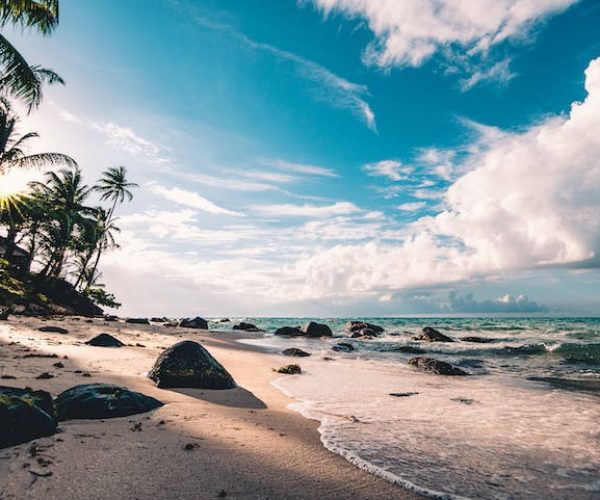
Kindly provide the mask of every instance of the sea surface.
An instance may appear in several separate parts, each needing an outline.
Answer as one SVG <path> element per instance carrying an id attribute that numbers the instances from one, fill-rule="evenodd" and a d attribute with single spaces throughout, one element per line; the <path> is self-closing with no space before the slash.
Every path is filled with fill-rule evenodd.
<path id="1" fill-rule="evenodd" d="M 361 467 L 401 485 L 430 496 L 446 498 L 516 499 L 521 498 L 600 499 L 600 318 L 359 318 L 385 327 L 385 334 L 373 340 L 347 339 L 343 328 L 347 319 L 309 318 L 329 325 L 335 334 L 333 339 L 280 338 L 271 334 L 277 327 L 301 325 L 307 318 L 244 318 L 267 332 L 251 335 L 247 342 L 277 351 L 296 346 L 313 354 L 307 358 L 289 358 L 302 366 L 302 376 L 282 376 L 274 385 L 297 401 L 290 407 L 319 422 L 323 445 Z M 430 356 L 460 367 L 472 374 L 467 377 L 448 377 L 418 372 L 407 364 L 414 355 Z M 450 343 L 428 343 L 411 339 L 425 326 L 432 326 L 457 341 Z M 350 353 L 335 352 L 330 348 L 343 339 L 357 349 Z M 485 337 L 488 343 L 472 343 L 459 340 L 467 336 Z M 225 329 L 231 326 L 219 323 L 212 326 Z M 405 350 L 423 350 L 419 355 Z"/>

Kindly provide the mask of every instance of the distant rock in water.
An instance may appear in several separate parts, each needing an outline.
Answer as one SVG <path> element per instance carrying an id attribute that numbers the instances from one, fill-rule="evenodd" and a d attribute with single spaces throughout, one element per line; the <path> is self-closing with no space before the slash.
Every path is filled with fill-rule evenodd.
<path id="1" fill-rule="evenodd" d="M 127 323 L 134 324 L 149 325 L 150 323 L 148 319 L 146 318 L 129 318 L 124 321 Z"/>
<path id="2" fill-rule="evenodd" d="M 286 327 L 277 328 L 279 329 L 275 330 L 274 334 L 278 336 L 302 336 L 303 332 L 300 327 L 292 327 L 284 326 Z"/>
<path id="3" fill-rule="evenodd" d="M 242 322 L 240 322 L 240 323 L 233 326 L 233 330 L 239 330 L 253 332 L 262 332 L 265 331 L 250 323 Z"/>
<path id="4" fill-rule="evenodd" d="M 282 351 L 282 354 L 287 356 L 298 357 L 307 357 L 311 355 L 311 354 L 298 348 L 289 348 Z"/>
<path id="5" fill-rule="evenodd" d="M 422 333 L 412 338 L 415 340 L 418 340 L 430 342 L 455 342 L 452 338 L 448 337 L 432 327 L 427 326 L 422 329 Z"/>
<path id="6" fill-rule="evenodd" d="M 212 357 L 210 353 L 201 345 L 192 341 L 182 341 L 169 347 L 159 356 L 148 374 L 149 378 L 155 381 L 156 385 L 161 388 L 192 388 L 215 389 L 230 389 L 236 387 L 234 380 L 224 367 Z"/>
<path id="7" fill-rule="evenodd" d="M 181 327 L 197 329 L 208 330 L 209 329 L 208 322 L 204 319 L 200 317 L 196 317 L 192 319 L 185 318 L 180 321 L 179 326 Z"/>
<path id="8" fill-rule="evenodd" d="M 495 339 L 482 337 L 474 336 L 469 336 L 460 338 L 461 342 L 478 343 L 491 343 L 495 342 Z"/>
<path id="9" fill-rule="evenodd" d="M 426 353 L 426 350 L 418 347 L 407 345 L 399 345 L 394 347 L 390 350 L 394 351 L 412 354 L 422 354 Z"/>
<path id="10" fill-rule="evenodd" d="M 57 427 L 56 419 L 51 415 L 36 404 L 37 400 L 24 395 L 20 396 L 0 391 L 0 448 L 4 448 L 24 443 L 38 438 L 50 436 L 56 433 Z"/>
<path id="11" fill-rule="evenodd" d="M 216 321 L 218 323 L 229 323 L 231 320 L 228 318 L 222 318 Z"/>
<path id="12" fill-rule="evenodd" d="M 468 375 L 468 373 L 461 369 L 453 366 L 446 362 L 427 357 L 414 357 L 409 360 L 408 364 L 421 371 L 442 375 L 463 376 Z"/>
<path id="13" fill-rule="evenodd" d="M 303 326 L 302 331 L 306 336 L 311 337 L 332 337 L 332 332 L 329 326 L 325 324 L 321 324 L 312 321 L 307 323 Z"/>
<path id="14" fill-rule="evenodd" d="M 131 391 L 127 388 L 109 384 L 96 383 L 79 385 L 69 389 L 58 395 L 56 401 L 59 421 L 74 419 L 102 419 L 128 416 L 147 412 L 162 406 L 163 403 L 153 398 L 137 392 Z"/>
<path id="15" fill-rule="evenodd" d="M 102 333 L 84 343 L 92 346 L 103 347 L 118 348 L 124 346 L 124 344 L 116 338 L 109 334 L 105 333 Z"/>
<path id="16" fill-rule="evenodd" d="M 354 346 L 352 344 L 345 342 L 341 342 L 331 347 L 333 348 L 330 348 L 334 351 L 341 352 L 351 352 L 355 350 Z"/>
<path id="17" fill-rule="evenodd" d="M 66 329 L 61 327 L 53 326 L 44 326 L 38 328 L 39 331 L 44 332 L 52 333 L 67 334 L 69 331 Z"/>
<path id="18" fill-rule="evenodd" d="M 296 364 L 290 364 L 281 367 L 277 369 L 273 369 L 275 372 L 285 374 L 301 374 L 301 370 L 302 371 L 300 366 Z"/>
<path id="19" fill-rule="evenodd" d="M 351 334 L 363 330 L 369 330 L 377 334 L 382 334 L 385 330 L 383 327 L 370 323 L 362 321 L 348 321 L 344 327 L 345 331 Z"/>

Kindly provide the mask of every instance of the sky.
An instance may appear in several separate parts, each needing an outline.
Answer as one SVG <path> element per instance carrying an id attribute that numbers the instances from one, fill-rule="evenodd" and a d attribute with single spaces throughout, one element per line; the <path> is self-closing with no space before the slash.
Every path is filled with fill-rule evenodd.
<path id="1" fill-rule="evenodd" d="M 124 165 L 138 185 L 133 202 L 118 207 L 121 249 L 106 255 L 101 265 L 105 285 L 123 304 L 123 315 L 348 316 L 486 313 L 580 315 L 600 315 L 600 4 L 593 0 L 163 0 L 62 0 L 60 26 L 51 38 L 22 32 L 7 33 L 30 61 L 53 69 L 63 76 L 67 84 L 46 89 L 43 105 L 23 121 L 23 130 L 40 132 L 35 151 L 58 151 L 75 157 L 90 184 L 109 166 Z"/>

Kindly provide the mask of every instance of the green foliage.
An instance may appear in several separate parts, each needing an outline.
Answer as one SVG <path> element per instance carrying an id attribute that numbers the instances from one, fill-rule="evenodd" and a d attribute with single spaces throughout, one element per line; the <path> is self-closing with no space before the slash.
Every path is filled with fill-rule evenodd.
<path id="1" fill-rule="evenodd" d="M 114 294 L 108 293 L 102 288 L 98 287 L 94 287 L 92 288 L 88 288 L 84 290 L 84 294 L 95 304 L 99 306 L 109 307 L 116 309 L 120 307 L 121 303 L 117 302 Z"/>
<path id="2" fill-rule="evenodd" d="M 0 258 L 0 301 L 3 303 L 11 303 L 26 296 L 28 292 L 26 285 L 21 281 L 11 275 L 9 271 L 9 261 Z"/>

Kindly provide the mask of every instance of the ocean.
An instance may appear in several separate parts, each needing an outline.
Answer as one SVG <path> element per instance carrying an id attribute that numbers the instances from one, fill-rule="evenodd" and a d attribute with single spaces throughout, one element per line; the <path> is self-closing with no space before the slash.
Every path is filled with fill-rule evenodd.
<path id="1" fill-rule="evenodd" d="M 249 333 L 246 342 L 275 351 L 297 346 L 313 354 L 307 358 L 289 358 L 302 366 L 303 374 L 278 378 L 273 384 L 296 401 L 290 406 L 308 418 L 319 420 L 322 443 L 329 449 L 370 472 L 428 496 L 446 498 L 511 499 L 515 498 L 600 499 L 600 318 L 437 318 L 356 318 L 383 326 L 386 334 L 370 340 L 348 339 L 343 327 L 348 319 L 313 318 L 332 327 L 333 339 L 281 338 L 271 334 L 277 327 L 301 325 L 307 318 L 243 318 L 263 329 L 267 333 Z M 443 376 L 419 372 L 407 363 L 415 355 L 428 356 L 448 362 L 470 373 L 467 377 Z M 450 343 L 429 343 L 411 339 L 425 326 L 432 326 L 457 341 Z M 356 347 L 354 352 L 335 352 L 330 348 L 343 339 Z M 487 343 L 472 343 L 459 340 L 468 336 L 484 337 Z M 213 323 L 210 328 L 231 328 L 227 323 Z"/>

